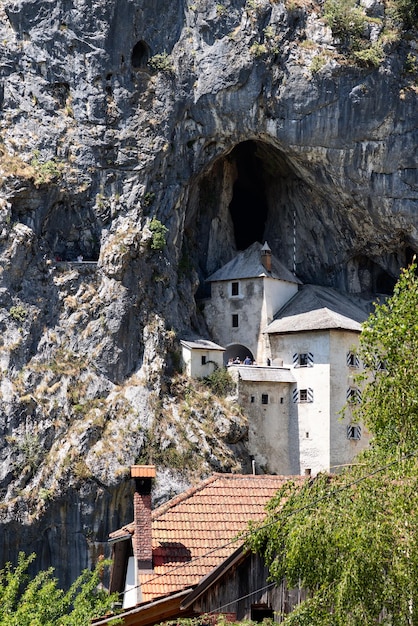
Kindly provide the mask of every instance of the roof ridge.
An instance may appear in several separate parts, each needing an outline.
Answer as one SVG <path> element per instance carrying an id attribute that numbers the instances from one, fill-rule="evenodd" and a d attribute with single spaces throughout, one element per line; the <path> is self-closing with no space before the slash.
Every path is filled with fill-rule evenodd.
<path id="1" fill-rule="evenodd" d="M 155 509 L 152 510 L 152 518 L 153 520 L 157 518 L 161 515 L 181 502 L 189 498 L 196 493 L 200 491 L 209 484 L 210 484 L 216 480 L 218 476 L 217 474 L 213 474 L 196 485 L 192 486 L 187 490 L 175 496 Z"/>
<path id="2" fill-rule="evenodd" d="M 167 511 L 201 491 L 209 485 L 220 479 L 234 480 L 241 479 L 260 479 L 262 480 L 287 478 L 288 476 L 272 474 L 240 474 L 224 473 L 218 472 L 205 479 L 181 493 L 175 496 L 152 511 L 152 520 L 156 519 L 167 512 Z"/>
<path id="3" fill-rule="evenodd" d="M 320 290 L 317 289 L 318 285 L 310 285 L 310 289 L 305 290 L 305 294 L 309 292 L 310 291 L 313 296 L 315 304 L 319 305 L 318 306 L 315 310 L 319 310 L 325 308 L 329 310 L 327 306 L 326 307 L 323 300 L 321 297 Z"/>
<path id="4" fill-rule="evenodd" d="M 354 322 L 358 321 L 353 318 L 348 316 L 343 313 L 336 311 L 325 306 L 326 307 L 321 307 L 326 310 L 330 316 L 331 317 L 335 319 L 335 317 L 342 318 L 343 318 L 354 321 Z M 359 323 L 360 325 L 360 322 L 356 322 Z"/>

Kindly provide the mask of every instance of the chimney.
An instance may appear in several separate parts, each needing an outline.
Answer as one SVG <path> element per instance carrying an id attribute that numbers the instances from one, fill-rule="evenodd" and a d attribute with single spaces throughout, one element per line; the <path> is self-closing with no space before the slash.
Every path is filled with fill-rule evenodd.
<path id="1" fill-rule="evenodd" d="M 135 481 L 134 506 L 134 526 L 133 549 L 137 564 L 137 570 L 151 570 L 153 566 L 152 559 L 152 534 L 151 511 L 151 493 L 152 479 L 156 476 L 155 465 L 135 465 L 131 467 L 131 476 Z"/>
<path id="2" fill-rule="evenodd" d="M 271 272 L 271 259 L 272 255 L 270 247 L 269 247 L 267 242 L 265 242 L 261 249 L 261 261 L 263 265 L 267 272 Z"/>

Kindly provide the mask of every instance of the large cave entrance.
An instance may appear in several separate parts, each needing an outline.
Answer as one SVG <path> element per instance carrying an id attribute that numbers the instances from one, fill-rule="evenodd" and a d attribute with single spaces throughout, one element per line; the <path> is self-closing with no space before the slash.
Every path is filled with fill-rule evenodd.
<path id="1" fill-rule="evenodd" d="M 200 281 L 199 298 L 205 292 L 204 281 L 208 276 L 233 258 L 239 251 L 244 250 L 255 242 L 263 243 L 267 241 L 276 256 L 288 267 L 292 267 L 293 257 L 293 214 L 295 203 L 300 202 L 304 192 L 304 187 L 291 162 L 282 151 L 271 144 L 258 140 L 247 140 L 236 145 L 228 152 L 216 159 L 196 181 L 190 192 L 185 224 L 186 253 L 195 252 Z"/>
<path id="2" fill-rule="evenodd" d="M 303 282 L 332 287 L 348 293 L 368 295 L 391 293 L 400 269 L 411 255 L 407 233 L 394 232 L 393 241 L 379 249 L 379 235 L 377 229 L 375 240 L 370 241 L 370 218 L 367 202 L 361 203 L 329 176 L 326 163 L 319 163 L 308 154 L 285 151 L 271 140 L 249 139 L 234 146 L 210 162 L 206 169 L 194 180 L 188 196 L 182 255 L 198 273 L 199 280 L 196 299 L 208 297 L 210 291 L 205 279 L 256 241 L 263 243 L 267 241 L 274 255 Z M 207 150 L 214 152 L 213 144 L 208 144 Z M 387 228 L 382 220 L 380 232 Z"/>
<path id="3" fill-rule="evenodd" d="M 237 176 L 233 186 L 233 193 L 229 208 L 234 230 L 235 243 L 237 250 L 244 250 L 256 241 L 262 242 L 268 213 L 268 206 L 265 191 L 265 173 L 262 160 L 257 155 L 257 146 L 255 141 L 247 141 L 237 145 L 231 153 L 229 158 L 235 163 Z"/>

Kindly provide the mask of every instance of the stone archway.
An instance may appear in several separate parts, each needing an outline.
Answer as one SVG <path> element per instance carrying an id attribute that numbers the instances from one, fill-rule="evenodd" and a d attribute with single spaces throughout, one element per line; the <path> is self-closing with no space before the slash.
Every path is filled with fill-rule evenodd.
<path id="1" fill-rule="evenodd" d="M 251 359 L 251 363 L 255 360 L 252 352 L 245 346 L 241 344 L 232 344 L 226 348 L 223 357 L 225 366 L 227 365 L 231 358 L 233 361 L 237 358 L 239 358 L 240 362 L 243 363 L 247 356 Z"/>

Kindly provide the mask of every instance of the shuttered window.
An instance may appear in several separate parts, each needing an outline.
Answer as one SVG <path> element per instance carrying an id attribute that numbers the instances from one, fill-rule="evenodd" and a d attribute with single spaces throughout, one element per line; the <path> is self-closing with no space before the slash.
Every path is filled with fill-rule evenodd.
<path id="1" fill-rule="evenodd" d="M 297 389 L 293 390 L 293 402 L 296 403 L 312 403 L 314 400 L 314 395 L 313 390 L 312 388 L 309 388 L 305 389 Z"/>
<path id="2" fill-rule="evenodd" d="M 357 440 L 361 439 L 361 426 L 357 424 L 351 424 L 347 426 L 347 438 Z"/>
<path id="3" fill-rule="evenodd" d="M 293 365 L 295 368 L 300 367 L 313 367 L 314 362 L 314 358 L 313 353 L 309 352 L 305 352 L 307 353 L 294 353 L 293 356 Z"/>
<path id="4" fill-rule="evenodd" d="M 351 403 L 360 403 L 361 401 L 361 393 L 359 389 L 355 387 L 351 387 L 347 389 L 346 396 L 347 401 Z"/>
<path id="5" fill-rule="evenodd" d="M 359 358 L 355 352 L 350 351 L 347 353 L 346 360 L 347 366 L 353 368 L 359 368 L 360 364 L 360 362 Z"/>

